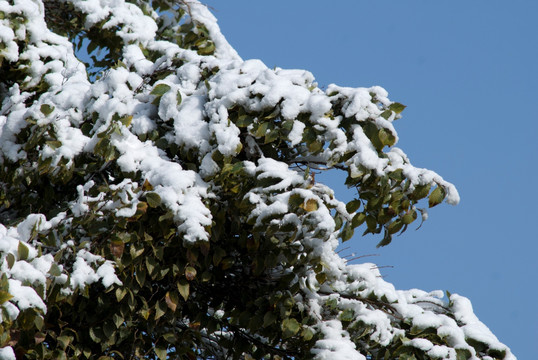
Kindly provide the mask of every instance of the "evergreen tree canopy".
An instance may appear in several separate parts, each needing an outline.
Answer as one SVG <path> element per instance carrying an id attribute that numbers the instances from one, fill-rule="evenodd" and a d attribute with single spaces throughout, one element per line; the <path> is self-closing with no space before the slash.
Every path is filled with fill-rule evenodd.
<path id="1" fill-rule="evenodd" d="M 335 252 L 340 241 L 348 241 L 356 230 L 379 235 L 381 247 L 390 243 L 393 235 L 427 218 L 426 207 L 460 201 L 455 187 L 433 171 L 414 167 L 403 151 L 394 146 L 398 139 L 394 124 L 406 106 L 390 101 L 382 87 L 349 88 L 332 85 L 320 90 L 309 71 L 268 68 L 259 60 L 242 60 L 221 34 L 213 15 L 197 1 L 144 0 L 0 0 L 0 359 L 12 359 L 516 359 L 476 317 L 468 299 L 458 295 L 416 290 L 401 291 L 383 280 L 375 264 L 349 264 Z M 357 190 L 355 199 L 337 199 L 332 189 L 316 181 L 314 172 L 333 169 L 345 173 L 347 186 Z"/>

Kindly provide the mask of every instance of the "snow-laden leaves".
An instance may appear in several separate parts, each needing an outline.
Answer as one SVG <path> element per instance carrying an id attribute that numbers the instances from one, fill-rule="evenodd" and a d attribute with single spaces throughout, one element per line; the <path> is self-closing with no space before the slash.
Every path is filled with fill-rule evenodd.
<path id="1" fill-rule="evenodd" d="M 100 356 L 140 358 L 265 358 L 367 359 L 378 358 L 514 359 L 511 354 L 474 315 L 467 299 L 453 294 L 446 303 L 438 292 L 398 291 L 382 279 L 374 264 L 349 265 L 335 251 L 340 240 L 351 240 L 358 230 L 381 235 L 383 247 L 426 211 L 419 204 L 458 203 L 457 189 L 433 171 L 414 167 L 403 151 L 393 146 L 399 141 L 394 124 L 406 106 L 389 100 L 387 92 L 380 87 L 350 88 L 333 85 L 322 91 L 309 71 L 267 68 L 260 60 L 243 61 L 223 37 L 212 14 L 197 1 L 19 0 L 0 3 L 0 267 L 0 355 L 12 360 L 16 352 L 31 358 L 96 358 Z M 358 191 L 347 203 L 335 198 L 333 190 L 315 180 L 317 171 L 343 171 L 348 186 Z M 73 51 L 85 47 L 91 58 L 81 61 Z"/>

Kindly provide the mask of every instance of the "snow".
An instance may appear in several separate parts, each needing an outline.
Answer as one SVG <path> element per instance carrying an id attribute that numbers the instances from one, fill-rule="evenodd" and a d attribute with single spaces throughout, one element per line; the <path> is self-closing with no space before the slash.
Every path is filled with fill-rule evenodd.
<path id="1" fill-rule="evenodd" d="M 450 299 L 455 314 L 456 320 L 464 324 L 463 329 L 466 338 L 470 338 L 489 345 L 490 348 L 500 350 L 505 348 L 491 332 L 487 326 L 478 320 L 475 314 L 474 314 L 470 300 L 457 294 L 451 294 Z"/>
<path id="2" fill-rule="evenodd" d="M 76 216 L 80 216 L 89 211 L 89 206 L 87 203 L 90 198 L 84 195 L 85 191 L 87 191 L 93 186 L 94 182 L 90 180 L 85 186 L 81 185 L 77 185 L 78 199 L 76 203 L 72 203 L 70 208 L 72 213 Z"/>
<path id="3" fill-rule="evenodd" d="M 418 307 L 416 309 L 417 312 L 416 315 L 411 314 L 407 315 L 413 318 L 412 325 L 418 327 L 416 328 L 425 329 L 431 327 L 435 328 L 439 328 L 444 323 L 443 319 L 434 313 L 430 311 L 424 312 L 422 308 Z"/>
<path id="4" fill-rule="evenodd" d="M 17 43 L 13 41 L 15 37 L 13 30 L 7 26 L 3 26 L 0 30 L 0 39 L 3 44 L 5 44 L 5 48 L 1 52 L 2 56 L 6 58 L 6 60 L 12 61 L 16 61 L 18 58 L 18 48 Z M 0 7 L 0 11 L 2 11 L 2 7 Z"/>
<path id="5" fill-rule="evenodd" d="M 94 270 L 95 264 L 104 261 L 100 256 L 94 255 L 85 250 L 79 250 L 76 257 L 70 277 L 70 287 L 73 289 L 81 289 L 100 280 L 106 288 L 110 287 L 113 284 L 121 285 L 122 284 L 115 273 L 112 262 L 107 260 L 101 265 L 98 267 L 97 271 Z"/>
<path id="6" fill-rule="evenodd" d="M 114 264 L 110 261 L 106 261 L 98 268 L 96 273 L 99 278 L 101 278 L 102 283 L 105 288 L 108 288 L 114 284 L 122 286 L 122 282 L 120 281 L 115 273 Z"/>
<path id="7" fill-rule="evenodd" d="M 427 352 L 432 349 L 434 345 L 433 344 L 432 342 L 426 339 L 418 338 L 408 341 L 404 342 L 404 345 L 411 346 L 422 350 L 426 352 Z"/>
<path id="8" fill-rule="evenodd" d="M 339 321 L 333 320 L 320 323 L 320 331 L 323 333 L 324 337 L 316 342 L 314 349 L 313 348 L 311 353 L 315 355 L 314 359 L 321 360 L 330 360 L 334 359 L 351 360 L 366 360 L 366 357 L 360 354 L 356 351 L 356 347 L 354 343 L 350 341 L 348 333 L 342 329 L 342 325 Z"/>
<path id="9" fill-rule="evenodd" d="M 203 120 L 204 116 L 204 104 L 206 100 L 205 95 L 193 95 L 188 97 L 182 96 L 184 100 L 182 102 L 176 116 L 174 116 L 174 124 L 176 140 L 177 143 L 184 146 L 188 149 L 193 148 L 198 149 L 202 153 L 208 152 L 210 148 L 209 142 L 207 140 L 209 137 L 209 125 Z"/>
<path id="10" fill-rule="evenodd" d="M 48 269 L 44 269 L 43 266 L 40 266 L 40 269 L 35 266 L 30 265 L 29 263 L 23 260 L 21 261 L 17 261 L 12 267 L 10 272 L 13 279 L 16 279 L 22 282 L 27 282 L 31 284 L 45 284 L 46 280 L 45 274 L 50 269 L 50 265 L 53 259 L 49 259 L 48 265 Z M 40 257 L 40 262 L 47 261 Z M 44 265 L 46 264 L 41 263 L 38 265 Z"/>
<path id="11" fill-rule="evenodd" d="M 10 347 L 2 347 L 4 348 L 0 348 L 0 360 L 16 360 L 16 358 L 13 349 Z"/>
<path id="12" fill-rule="evenodd" d="M 225 156 L 233 156 L 238 152 L 238 148 L 241 144 L 239 137 L 240 132 L 239 128 L 232 123 L 228 123 L 228 113 L 226 108 L 221 105 L 213 117 L 214 123 L 210 125 L 212 133 L 218 144 L 218 151 Z"/>
<path id="13" fill-rule="evenodd" d="M 9 287 L 9 292 L 13 297 L 10 301 L 15 303 L 20 310 L 23 310 L 29 308 L 36 308 L 46 313 L 46 305 L 32 287 L 22 285 L 20 281 L 12 279 L 8 279 Z"/>
<path id="14" fill-rule="evenodd" d="M 17 318 L 20 312 L 19 308 L 16 306 L 11 302 L 7 302 L 1 305 L 1 307 L 5 310 L 7 314 L 7 318 L 10 320 L 13 320 Z"/>
<path id="15" fill-rule="evenodd" d="M 434 345 L 427 353 L 430 357 L 435 358 L 443 359 L 448 358 L 456 358 L 456 355 L 455 350 L 443 345 Z"/>
<path id="16" fill-rule="evenodd" d="M 260 158 L 257 169 L 258 174 L 257 177 L 259 180 L 268 179 L 281 179 L 278 183 L 266 187 L 264 190 L 268 192 L 285 189 L 291 186 L 295 186 L 302 183 L 304 180 L 300 175 L 288 168 L 287 164 L 275 160 L 271 158 Z"/>
<path id="17" fill-rule="evenodd" d="M 49 272 L 56 259 L 50 254 L 39 255 L 37 249 L 28 242 L 33 229 L 37 231 L 44 231 L 57 226 L 65 217 L 66 213 L 60 213 L 55 217 L 48 221 L 43 214 L 31 214 L 16 227 L 7 228 L 0 224 L 0 271 L 8 277 L 9 292 L 12 296 L 9 302 L 5 303 L 0 306 L 5 309 L 11 319 L 15 319 L 20 311 L 30 308 L 35 308 L 43 312 L 48 311 L 45 303 L 46 297 L 46 291 L 41 297 L 33 287 L 45 287 L 49 279 L 55 283 L 68 285 L 67 290 L 71 291 L 77 288 L 82 288 L 101 279 L 104 287 L 109 287 L 113 284 L 121 285 L 121 281 L 117 278 L 112 261 L 105 261 L 102 257 L 92 254 L 86 250 L 81 250 L 77 253 L 70 276 L 71 282 L 67 284 L 67 274 L 62 273 L 58 276 L 52 276 Z M 22 260 L 19 251 L 21 245 L 27 249 L 28 255 Z M 15 262 L 10 266 L 8 265 L 7 254 L 15 254 Z M 70 246 L 75 246 L 72 241 L 61 249 L 66 249 Z M 65 270 L 62 265 L 57 266 L 61 272 Z M 92 268 L 97 266 L 97 271 Z"/>
<path id="18" fill-rule="evenodd" d="M 191 16 L 195 19 L 195 21 L 203 24 L 208 30 L 211 38 L 214 42 L 216 47 L 216 51 L 215 55 L 221 58 L 240 59 L 239 55 L 237 53 L 226 40 L 222 34 L 215 18 L 210 12 L 206 6 L 197 1 L 190 1 L 185 3 L 182 7 L 186 8 Z"/>
<path id="19" fill-rule="evenodd" d="M 384 169 L 388 164 L 389 160 L 380 158 L 379 157 L 375 148 L 363 131 L 362 127 L 357 126 L 354 130 L 353 137 L 354 142 L 348 146 L 348 150 L 356 150 L 358 154 L 353 157 L 353 163 L 350 164 L 351 172 L 351 177 L 358 177 L 360 173 L 359 164 L 369 169 L 375 170 L 377 174 L 382 174 Z"/>
<path id="20" fill-rule="evenodd" d="M 303 130 L 305 129 L 306 125 L 300 121 L 296 120 L 294 120 L 292 129 L 288 135 L 288 139 L 290 140 L 290 145 L 294 146 L 298 144 L 303 141 L 302 140 Z"/>
<path id="21" fill-rule="evenodd" d="M 17 226 L 17 231 L 19 236 L 21 240 L 26 242 L 30 240 L 34 229 L 38 230 L 43 227 L 46 222 L 44 214 L 31 214 Z M 35 257 L 36 253 L 35 251 L 31 251 L 29 257 L 31 258 Z"/>

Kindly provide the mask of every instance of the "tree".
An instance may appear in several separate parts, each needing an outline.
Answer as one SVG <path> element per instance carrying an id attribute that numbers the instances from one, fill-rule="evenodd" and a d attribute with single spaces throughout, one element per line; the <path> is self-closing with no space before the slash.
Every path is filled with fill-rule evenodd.
<path id="1" fill-rule="evenodd" d="M 0 0 L 0 309 L 0 358 L 68 359 L 514 359 L 513 355 L 474 315 L 469 301 L 461 296 L 439 292 L 399 291 L 382 279 L 374 264 L 349 265 L 335 251 L 340 239 L 347 242 L 357 229 L 380 235 L 380 247 L 390 243 L 393 235 L 428 215 L 423 207 L 460 201 L 456 189 L 433 171 L 415 168 L 396 145 L 397 134 L 393 125 L 406 106 L 390 101 L 381 87 L 351 89 L 332 85 L 322 91 L 308 71 L 269 69 L 259 60 L 243 61 L 223 37 L 212 14 L 197 1 L 141 0 Z M 332 170 L 346 173 L 346 185 L 357 190 L 355 198 L 343 203 L 331 189 L 315 180 L 314 171 Z M 88 57 L 78 55 L 86 48 Z"/>

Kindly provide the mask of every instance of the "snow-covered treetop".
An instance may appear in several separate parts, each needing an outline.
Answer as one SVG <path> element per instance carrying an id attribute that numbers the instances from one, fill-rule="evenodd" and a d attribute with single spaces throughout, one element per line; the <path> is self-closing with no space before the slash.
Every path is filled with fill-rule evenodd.
<path id="1" fill-rule="evenodd" d="M 15 359 L 15 353 L 32 358 L 167 358 L 287 358 L 344 359 L 388 358 L 411 359 L 514 359 L 513 355 L 474 315 L 469 300 L 454 294 L 445 303 L 442 292 L 399 291 L 382 279 L 374 264 L 349 265 L 335 251 L 340 239 L 347 242 L 358 228 L 380 235 L 382 247 L 414 221 L 428 216 L 424 207 L 460 201 L 456 188 L 431 170 L 414 167 L 401 149 L 395 147 L 398 139 L 394 124 L 406 106 L 389 100 L 383 88 L 318 87 L 312 74 L 303 70 L 269 69 L 259 60 L 242 60 L 222 35 L 213 15 L 199 1 L 137 0 L 0 0 L 0 330 L 0 358 Z M 332 189 L 316 181 L 313 172 L 334 169 L 347 174 L 346 185 L 357 190 L 355 199 L 336 199 Z M 90 56 L 88 64 L 74 51 L 86 48 Z"/>

